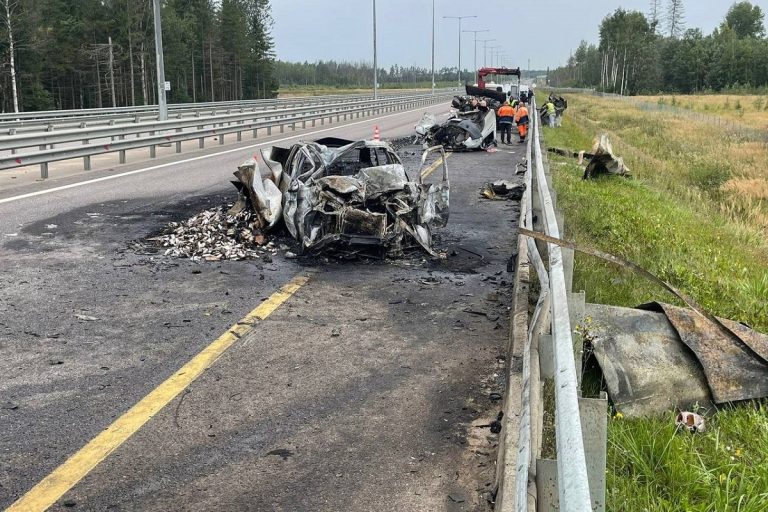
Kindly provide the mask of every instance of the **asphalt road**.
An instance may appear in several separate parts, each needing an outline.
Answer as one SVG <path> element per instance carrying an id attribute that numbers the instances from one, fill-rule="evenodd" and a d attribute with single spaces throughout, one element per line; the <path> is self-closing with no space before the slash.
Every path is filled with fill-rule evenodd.
<path id="1" fill-rule="evenodd" d="M 419 257 L 384 263 L 287 260 L 280 253 L 271 261 L 199 263 L 134 252 L 129 245 L 160 231 L 167 222 L 182 219 L 235 197 L 228 179 L 238 163 L 255 152 L 251 142 L 178 158 L 152 162 L 153 170 L 137 164 L 0 190 L 0 509 L 11 504 L 295 275 L 308 275 L 311 279 L 293 297 L 236 343 L 198 379 L 60 499 L 52 509 L 121 510 L 484 510 L 495 475 L 495 436 L 488 427 L 498 412 L 503 373 L 512 277 L 507 271 L 519 209 L 516 202 L 480 200 L 477 189 L 487 180 L 512 178 L 523 147 L 503 147 L 496 153 L 453 154 L 448 160 L 451 183 L 451 220 L 438 234 L 438 245 L 449 257 L 436 262 Z M 376 123 L 385 138 L 410 134 L 421 112 L 412 112 L 326 129 L 316 136 L 369 137 Z M 115 178 L 66 189 L 60 188 L 104 177 Z M 44 190 L 51 193 L 14 199 Z M 428 110 L 444 114 L 448 106 Z"/>

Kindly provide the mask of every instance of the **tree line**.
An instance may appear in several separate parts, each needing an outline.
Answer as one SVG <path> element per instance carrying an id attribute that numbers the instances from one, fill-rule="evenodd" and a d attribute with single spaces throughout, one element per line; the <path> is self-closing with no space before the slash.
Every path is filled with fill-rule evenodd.
<path id="1" fill-rule="evenodd" d="M 600 25 L 600 39 L 597 45 L 583 41 L 569 59 L 567 64 L 550 72 L 548 77 L 551 85 L 595 88 L 602 91 L 623 94 L 635 94 L 665 92 L 689 93 L 733 89 L 754 89 L 768 86 L 768 39 L 765 32 L 763 10 L 747 1 L 740 1 L 730 7 L 720 25 L 710 34 L 706 35 L 698 28 L 685 29 L 683 0 L 669 0 L 665 12 L 660 0 L 652 0 L 649 14 L 619 9 L 604 18 Z"/>
<path id="2" fill-rule="evenodd" d="M 0 0 L 0 112 L 144 105 L 157 103 L 155 54 L 152 0 Z M 278 86 L 274 73 L 273 41 L 270 34 L 272 23 L 269 0 L 162 0 L 162 15 L 165 79 L 171 83 L 168 102 L 215 101 L 275 97 Z"/>
<path id="3" fill-rule="evenodd" d="M 373 65 L 366 62 L 340 62 L 333 60 L 314 62 L 287 62 L 278 60 L 275 64 L 275 74 L 281 86 L 314 86 L 319 85 L 335 87 L 342 87 L 363 88 L 372 87 L 373 81 Z M 430 86 L 432 79 L 431 69 L 414 66 L 405 67 L 398 65 L 394 65 L 387 68 L 378 68 L 378 81 L 382 86 L 395 87 L 399 85 L 424 86 Z M 456 68 L 444 67 L 435 70 L 435 83 L 442 85 L 455 85 L 458 80 L 458 74 Z M 462 82 L 466 81 L 472 83 L 476 79 L 474 72 L 464 69 L 461 75 Z"/>

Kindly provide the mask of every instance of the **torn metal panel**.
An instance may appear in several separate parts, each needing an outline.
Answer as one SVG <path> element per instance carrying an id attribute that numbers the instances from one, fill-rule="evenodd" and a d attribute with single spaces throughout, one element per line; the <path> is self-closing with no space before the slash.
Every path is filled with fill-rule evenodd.
<path id="1" fill-rule="evenodd" d="M 436 227 L 443 227 L 447 225 L 449 214 L 450 192 L 450 184 L 448 178 L 448 172 L 445 149 L 441 146 L 433 146 L 425 150 L 422 155 L 421 162 L 421 166 L 418 171 L 419 180 L 424 188 L 424 192 L 418 201 L 419 213 L 419 222 L 426 225 Z M 423 185 L 423 178 L 424 168 L 427 161 L 427 157 L 434 152 L 440 152 L 439 162 L 442 171 L 440 182 Z"/>
<path id="2" fill-rule="evenodd" d="M 604 174 L 628 176 L 630 173 L 629 169 L 624 163 L 623 159 L 614 155 L 611 143 L 608 138 L 607 134 L 602 134 L 595 142 L 591 152 L 593 155 L 585 170 L 583 177 L 585 179 Z"/>
<path id="3" fill-rule="evenodd" d="M 706 406 L 712 403 L 709 388 L 702 372 L 702 368 L 695 356 L 680 340 L 676 330 L 663 313 L 595 304 L 586 304 L 586 316 L 592 320 L 585 328 L 585 336 L 592 348 L 592 352 L 602 370 L 610 397 L 616 409 L 628 416 L 640 416 L 664 413 L 675 408 L 689 408 L 695 404 Z"/>
<path id="4" fill-rule="evenodd" d="M 662 303 L 653 303 L 640 306 L 644 309 L 662 311 L 670 321 L 683 343 L 692 350 L 700 362 L 715 401 L 719 403 L 765 397 L 768 396 L 768 364 L 763 356 L 768 348 L 768 336 L 756 332 L 744 326 L 728 320 L 720 319 L 736 336 L 728 337 L 712 322 L 690 310 Z"/>
<path id="5" fill-rule="evenodd" d="M 246 195 L 254 209 L 259 215 L 265 227 L 273 227 L 279 219 L 282 209 L 282 194 L 273 181 L 269 179 L 262 179 L 257 162 L 253 158 L 240 165 L 234 174 L 243 186 L 243 190 L 238 187 L 239 192 Z M 232 214 L 242 211 L 242 199 L 240 198 L 231 211 Z"/>

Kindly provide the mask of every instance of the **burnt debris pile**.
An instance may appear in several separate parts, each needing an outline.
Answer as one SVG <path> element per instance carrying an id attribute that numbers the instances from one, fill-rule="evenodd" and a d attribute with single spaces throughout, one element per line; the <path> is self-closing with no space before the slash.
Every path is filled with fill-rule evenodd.
<path id="1" fill-rule="evenodd" d="M 432 248 L 432 228 L 445 226 L 448 220 L 449 186 L 443 148 L 439 147 L 426 148 L 422 156 L 420 169 L 408 172 L 394 149 L 389 143 L 377 140 L 352 140 L 325 138 L 316 141 L 297 143 L 289 148 L 275 147 L 262 151 L 263 167 L 254 158 L 241 164 L 234 174 L 237 179 L 232 182 L 239 192 L 237 202 L 228 209 L 221 207 L 205 211 L 182 223 L 172 223 L 164 235 L 157 238 L 166 249 L 166 255 L 211 261 L 254 258 L 264 251 L 265 235 L 283 232 L 298 242 L 301 252 L 307 254 L 335 252 L 345 255 L 366 255 L 382 257 L 400 257 L 411 249 L 422 250 L 435 258 L 441 256 Z M 423 178 L 442 165 L 439 179 L 427 184 Z M 438 159 L 427 170 L 423 169 L 430 155 Z"/>

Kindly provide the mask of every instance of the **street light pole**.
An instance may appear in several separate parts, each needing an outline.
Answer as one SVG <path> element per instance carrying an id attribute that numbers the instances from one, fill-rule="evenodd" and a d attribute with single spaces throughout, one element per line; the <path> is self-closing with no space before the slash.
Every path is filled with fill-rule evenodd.
<path id="1" fill-rule="evenodd" d="M 477 15 L 469 15 L 465 16 L 443 16 L 443 18 L 448 19 L 458 19 L 458 84 L 461 88 L 461 32 L 462 34 L 461 26 L 462 20 L 466 18 L 477 18 Z"/>
<path id="2" fill-rule="evenodd" d="M 435 95 L 435 0 L 432 0 L 432 53 L 431 57 L 432 71 L 432 94 Z"/>
<path id="3" fill-rule="evenodd" d="M 157 74 L 157 86 L 159 114 L 158 118 L 161 122 L 167 120 L 167 107 L 165 85 L 162 34 L 161 21 L 160 0 L 153 0 L 154 29 L 155 41 L 156 62 Z"/>
<path id="4" fill-rule="evenodd" d="M 373 61 L 374 71 L 374 100 L 378 99 L 378 85 L 377 62 L 377 50 L 376 21 L 376 0 L 373 0 L 373 55 L 374 63 Z"/>
<path id="5" fill-rule="evenodd" d="M 490 63 L 491 67 L 494 67 L 494 59 L 496 51 L 499 48 L 501 48 L 501 46 L 493 46 L 488 48 L 491 50 L 491 59 Z"/>
<path id="6" fill-rule="evenodd" d="M 462 32 L 474 33 L 474 70 L 476 74 L 478 68 L 477 67 L 477 33 L 488 32 L 491 30 L 487 29 L 482 29 L 484 30 L 466 30 Z"/>
<path id="7" fill-rule="evenodd" d="M 479 41 L 483 43 L 483 48 L 484 53 L 483 64 L 484 67 L 487 67 L 487 43 L 493 41 L 497 40 L 495 39 L 487 39 L 485 40 L 481 40 Z"/>

